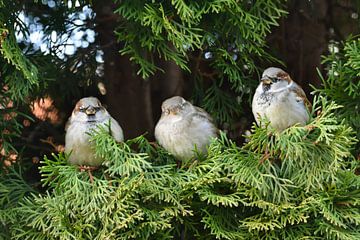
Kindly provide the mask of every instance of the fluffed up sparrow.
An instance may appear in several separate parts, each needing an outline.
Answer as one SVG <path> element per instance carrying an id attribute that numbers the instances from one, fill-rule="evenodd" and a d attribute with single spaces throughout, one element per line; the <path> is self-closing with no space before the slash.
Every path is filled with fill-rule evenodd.
<path id="1" fill-rule="evenodd" d="M 101 103 L 96 97 L 87 97 L 81 99 L 77 102 L 70 118 L 69 119 L 65 128 L 66 132 L 65 141 L 65 152 L 69 154 L 70 152 L 69 161 L 71 164 L 95 167 L 99 166 L 104 160 L 96 156 L 93 144 L 90 141 L 90 137 L 87 133 L 92 129 L 100 125 L 106 126 L 113 137 L 118 141 L 123 141 L 124 138 L 122 129 L 118 123 L 107 111 L 101 104 Z"/>
<path id="2" fill-rule="evenodd" d="M 184 161 L 189 160 L 194 156 L 195 150 L 203 154 L 207 154 L 207 147 L 209 144 L 212 137 L 216 137 L 218 134 L 218 130 L 215 126 L 211 117 L 207 112 L 200 108 L 193 105 L 180 96 L 175 96 L 166 100 L 162 104 L 162 115 L 155 128 L 155 137 L 159 144 L 179 160 Z"/>
<path id="3" fill-rule="evenodd" d="M 269 67 L 263 72 L 261 81 L 255 92 L 252 103 L 252 110 L 257 123 L 260 124 L 260 119 L 267 118 L 269 121 L 271 126 L 279 131 L 281 131 L 295 124 L 305 125 L 309 118 L 309 113 L 311 110 L 311 104 L 307 98 L 302 88 L 290 78 L 289 74 L 279 68 L 273 67 Z"/>

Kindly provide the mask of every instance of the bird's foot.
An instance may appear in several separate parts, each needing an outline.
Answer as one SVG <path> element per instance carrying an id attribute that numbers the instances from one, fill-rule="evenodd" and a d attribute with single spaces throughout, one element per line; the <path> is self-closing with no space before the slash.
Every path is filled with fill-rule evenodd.
<path id="1" fill-rule="evenodd" d="M 90 179 L 90 182 L 93 183 L 94 179 L 93 174 L 92 176 L 92 171 L 99 169 L 97 168 L 99 167 L 92 166 L 80 165 L 79 168 L 80 171 L 83 172 L 87 171 Z"/>
<path id="2" fill-rule="evenodd" d="M 94 171 L 98 169 L 100 167 L 94 166 L 80 165 L 79 168 L 81 172 L 88 171 Z"/>
<path id="3" fill-rule="evenodd" d="M 176 160 L 176 164 L 178 169 L 180 169 L 182 166 L 182 161 L 178 160 Z"/>

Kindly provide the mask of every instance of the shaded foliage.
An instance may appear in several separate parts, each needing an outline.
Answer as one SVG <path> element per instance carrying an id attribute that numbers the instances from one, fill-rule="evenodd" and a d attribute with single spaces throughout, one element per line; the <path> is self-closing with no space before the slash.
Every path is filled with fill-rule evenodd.
<path id="1" fill-rule="evenodd" d="M 324 65 L 328 66 L 328 75 L 323 80 L 324 88 L 316 91 L 323 95 L 315 98 L 311 118 L 306 126 L 294 126 L 279 133 L 269 127 L 259 128 L 254 125 L 245 145 L 241 146 L 227 137 L 225 133 L 212 141 L 206 158 L 195 160 L 185 167 L 178 168 L 175 159 L 161 147 L 155 147 L 143 135 L 119 144 L 101 127 L 90 133 L 98 155 L 106 159 L 102 166 L 93 173 L 93 181 L 89 173 L 67 163 L 67 156 L 61 153 L 45 156 L 40 165 L 42 188 L 25 177 L 30 164 L 21 155 L 21 148 L 14 146 L 15 137 L 20 137 L 24 115 L 31 100 L 48 94 L 59 97 L 81 96 L 80 91 L 89 94 L 94 86 L 101 78 L 101 63 L 95 61 L 99 48 L 95 42 L 71 55 L 61 57 L 58 52 L 66 42 L 50 45 L 52 31 L 62 33 L 75 31 L 72 20 L 88 3 L 82 0 L 79 6 L 66 6 L 65 2 L 56 2 L 54 8 L 38 2 L 26 4 L 0 0 L 1 87 L 0 100 L 1 159 L 3 164 L 0 175 L 0 237 L 15 239 L 173 239 L 280 239 L 360 239 L 359 178 L 354 173 L 359 166 L 353 154 L 358 146 L 359 121 L 357 112 L 359 102 L 358 59 L 359 43 L 357 38 L 348 39 L 340 49 L 324 58 Z M 118 24 L 116 34 L 123 47 L 120 51 L 136 64 L 137 72 L 146 80 L 156 72 L 163 71 L 154 59 L 159 58 L 173 61 L 184 71 L 194 75 L 194 100 L 206 108 L 221 124 L 230 123 L 236 118 L 257 82 L 251 75 L 260 71 L 255 63 L 261 60 L 276 61 L 266 52 L 265 37 L 285 13 L 282 1 L 241 1 L 227 0 L 205 1 L 136 1 L 114 1 Z M 23 10 L 44 25 L 44 41 L 50 46 L 48 55 L 26 42 L 16 42 L 17 31 L 27 35 L 30 29 L 18 16 Z M 92 15 L 80 26 L 92 28 L 93 19 Z M 18 160 L 7 165 L 12 154 L 19 154 Z M 50 12 L 59 18 L 48 17 Z"/>

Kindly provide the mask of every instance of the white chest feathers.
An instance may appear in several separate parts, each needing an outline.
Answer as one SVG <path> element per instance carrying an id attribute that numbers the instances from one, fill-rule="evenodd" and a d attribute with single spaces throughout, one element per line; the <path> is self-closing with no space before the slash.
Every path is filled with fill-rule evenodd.
<path id="1" fill-rule="evenodd" d="M 88 133 L 93 128 L 95 128 L 99 125 L 101 125 L 108 129 L 112 136 L 118 141 L 123 141 L 123 132 L 119 124 L 111 117 L 100 122 L 87 122 L 71 121 L 68 127 L 65 138 L 65 152 L 71 155 L 69 157 L 69 163 L 77 165 L 98 166 L 102 163 L 104 159 L 96 156 L 95 151 L 95 147 L 94 143 L 90 142 L 90 137 Z"/>
<path id="2" fill-rule="evenodd" d="M 305 125 L 309 118 L 309 114 L 305 105 L 304 101 L 297 96 L 295 92 L 291 91 L 288 89 L 280 92 L 268 93 L 264 93 L 261 89 L 257 89 L 253 99 L 252 107 L 253 113 L 257 123 L 259 124 L 261 119 L 265 118 L 269 120 L 271 126 L 279 131 L 281 131 L 287 128 L 296 124 Z"/>
<path id="3" fill-rule="evenodd" d="M 207 154 L 207 146 L 209 145 L 211 138 L 217 136 L 217 130 L 213 123 L 208 119 L 200 114 L 195 112 L 182 116 L 163 116 L 156 125 L 155 134 L 156 139 L 159 143 L 162 146 L 179 160 L 190 160 L 194 155 L 195 149 L 202 154 Z"/>

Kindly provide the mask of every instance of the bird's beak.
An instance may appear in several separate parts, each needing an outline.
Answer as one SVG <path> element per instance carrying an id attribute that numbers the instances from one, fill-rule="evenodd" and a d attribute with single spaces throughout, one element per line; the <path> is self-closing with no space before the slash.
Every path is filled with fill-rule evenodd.
<path id="1" fill-rule="evenodd" d="M 261 82 L 267 85 L 271 84 L 273 82 L 267 77 L 263 77 L 262 79 L 261 77 Z"/>
<path id="2" fill-rule="evenodd" d="M 86 109 L 85 113 L 89 116 L 97 114 L 96 113 L 96 112 L 95 108 L 94 108 L 90 106 Z"/>
<path id="3" fill-rule="evenodd" d="M 171 110 L 170 110 L 169 114 L 172 115 L 177 115 L 177 111 L 173 109 Z"/>

